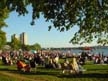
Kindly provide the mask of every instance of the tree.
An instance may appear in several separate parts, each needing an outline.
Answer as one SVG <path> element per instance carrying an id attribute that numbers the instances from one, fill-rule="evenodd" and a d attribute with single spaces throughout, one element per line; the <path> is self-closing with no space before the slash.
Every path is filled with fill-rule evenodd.
<path id="1" fill-rule="evenodd" d="M 41 50 L 41 45 L 37 43 L 36 43 L 32 45 L 26 45 L 22 44 L 21 47 L 22 50 L 30 51 L 31 50 L 37 50 L 35 51 Z"/>
<path id="2" fill-rule="evenodd" d="M 35 51 L 41 50 L 41 48 L 40 44 L 37 43 L 31 46 L 32 50 L 37 50 Z"/>
<path id="3" fill-rule="evenodd" d="M 6 33 L 1 30 L 0 31 L 0 48 L 4 47 L 2 46 L 5 45 L 6 41 Z"/>
<path id="4" fill-rule="evenodd" d="M 24 50 L 28 51 L 32 50 L 32 49 L 30 45 L 26 45 L 22 44 L 21 47 L 22 50 L 24 51 Z"/>
<path id="5" fill-rule="evenodd" d="M 2 29 L 2 28 L 7 26 L 5 22 L 5 19 L 8 18 L 9 11 L 8 10 L 5 6 L 4 8 L 0 8 L 0 47 L 1 49 L 6 42 L 6 34 Z M 1 4 L 0 3 L 0 5 L 1 5 Z"/>
<path id="6" fill-rule="evenodd" d="M 31 5 L 33 8 L 32 16 L 32 20 L 31 25 L 34 25 L 34 20 L 39 18 L 42 13 L 43 15 L 46 20 L 46 22 L 50 22 L 49 21 L 53 23 L 54 24 L 50 26 L 49 27 L 49 31 L 53 25 L 58 31 L 59 30 L 60 32 L 65 31 L 67 31 L 75 25 L 77 25 L 79 28 L 78 32 L 76 32 L 74 36 L 70 42 L 74 43 L 72 44 L 80 43 L 80 44 L 88 42 L 88 43 L 93 41 L 95 38 L 97 41 L 97 43 L 104 43 L 104 44 L 108 43 L 108 9 L 108 0 L 1 0 L 0 3 L 0 9 L 6 7 L 11 11 L 15 11 L 19 13 L 19 15 L 24 15 L 28 13 L 28 10 L 26 8 L 27 5 Z"/>
<path id="7" fill-rule="evenodd" d="M 14 35 L 13 34 L 11 44 L 11 48 L 14 50 L 19 50 L 21 47 L 21 42 L 17 39 L 19 38 L 14 37 L 16 36 Z"/>

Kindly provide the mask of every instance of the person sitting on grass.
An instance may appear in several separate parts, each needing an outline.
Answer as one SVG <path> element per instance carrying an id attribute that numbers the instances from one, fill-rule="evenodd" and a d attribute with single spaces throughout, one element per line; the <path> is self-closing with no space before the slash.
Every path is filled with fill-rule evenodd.
<path id="1" fill-rule="evenodd" d="M 25 64 L 23 61 L 19 60 L 18 60 L 16 64 L 17 64 L 17 68 L 19 71 L 24 70 L 24 72 L 30 72 L 30 68 L 29 64 Z"/>
<path id="2" fill-rule="evenodd" d="M 33 70 L 36 72 L 36 69 L 37 65 L 33 57 L 31 60 L 30 58 L 30 66 L 32 69 Z"/>
<path id="3" fill-rule="evenodd" d="M 68 72 L 69 72 L 70 68 L 68 59 L 66 58 L 63 64 L 62 65 L 63 70 L 62 73 L 64 74 Z"/>
<path id="4" fill-rule="evenodd" d="M 75 57 L 74 56 L 70 62 L 69 63 L 68 59 L 65 59 L 65 61 L 62 66 L 63 68 L 63 74 L 67 73 L 67 72 L 72 74 L 72 73 L 76 74 L 83 73 L 81 72 L 85 71 L 82 66 L 78 64 Z"/>
<path id="5" fill-rule="evenodd" d="M 73 57 L 71 63 L 70 63 L 72 67 L 72 72 L 76 73 L 75 74 L 79 73 L 79 67 L 75 57 Z"/>

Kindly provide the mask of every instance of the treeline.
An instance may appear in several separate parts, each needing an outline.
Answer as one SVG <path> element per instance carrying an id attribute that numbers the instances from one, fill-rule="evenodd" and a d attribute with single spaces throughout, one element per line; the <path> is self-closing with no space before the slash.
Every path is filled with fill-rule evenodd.
<path id="1" fill-rule="evenodd" d="M 77 49 L 81 50 L 88 49 L 98 49 L 99 48 L 104 49 L 108 49 L 108 46 L 93 46 L 89 47 L 66 47 L 54 48 L 42 48 L 44 51 L 44 49 L 55 50 L 72 50 Z"/>

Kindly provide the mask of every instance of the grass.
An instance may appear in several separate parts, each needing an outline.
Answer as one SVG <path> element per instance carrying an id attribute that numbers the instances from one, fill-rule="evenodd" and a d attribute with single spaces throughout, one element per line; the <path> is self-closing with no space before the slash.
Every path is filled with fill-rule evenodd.
<path id="1" fill-rule="evenodd" d="M 29 73 L 21 72 L 17 71 L 16 67 L 15 65 L 11 66 L 7 66 L 3 65 L 0 62 L 0 81 L 108 81 L 108 65 L 99 65 L 89 64 L 89 63 L 83 66 L 86 70 L 87 71 L 83 72 L 83 74 L 76 75 L 72 74 L 71 75 L 67 74 L 62 74 L 62 70 L 56 69 L 46 69 L 40 66 L 37 67 L 37 71 L 35 72 L 33 71 Z"/>

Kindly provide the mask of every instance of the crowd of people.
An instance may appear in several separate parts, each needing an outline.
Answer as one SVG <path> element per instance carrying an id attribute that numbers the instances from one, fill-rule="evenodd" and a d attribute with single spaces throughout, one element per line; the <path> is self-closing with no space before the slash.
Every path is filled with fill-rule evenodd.
<path id="1" fill-rule="evenodd" d="M 34 53 L 26 51 L 13 51 L 5 52 L 1 52 L 0 57 L 3 63 L 3 64 L 7 65 L 11 65 L 15 64 L 17 65 L 17 69 L 19 70 L 23 70 L 29 72 L 31 71 L 31 68 L 36 70 L 36 67 L 41 65 L 41 66 L 49 69 L 53 68 L 54 69 L 62 69 L 63 74 L 64 73 L 68 72 L 73 73 L 83 73 L 81 72 L 86 70 L 83 67 L 84 64 L 88 61 L 93 61 L 95 65 L 96 64 L 108 64 L 108 57 L 101 54 L 95 55 L 96 54 L 91 54 L 88 52 L 83 52 L 79 55 L 71 53 L 65 53 L 65 54 L 60 51 L 54 51 L 44 50 L 40 50 L 42 51 L 34 52 Z M 63 59 L 63 62 L 60 62 L 60 59 Z M 70 57 L 70 61 L 69 59 Z"/>

